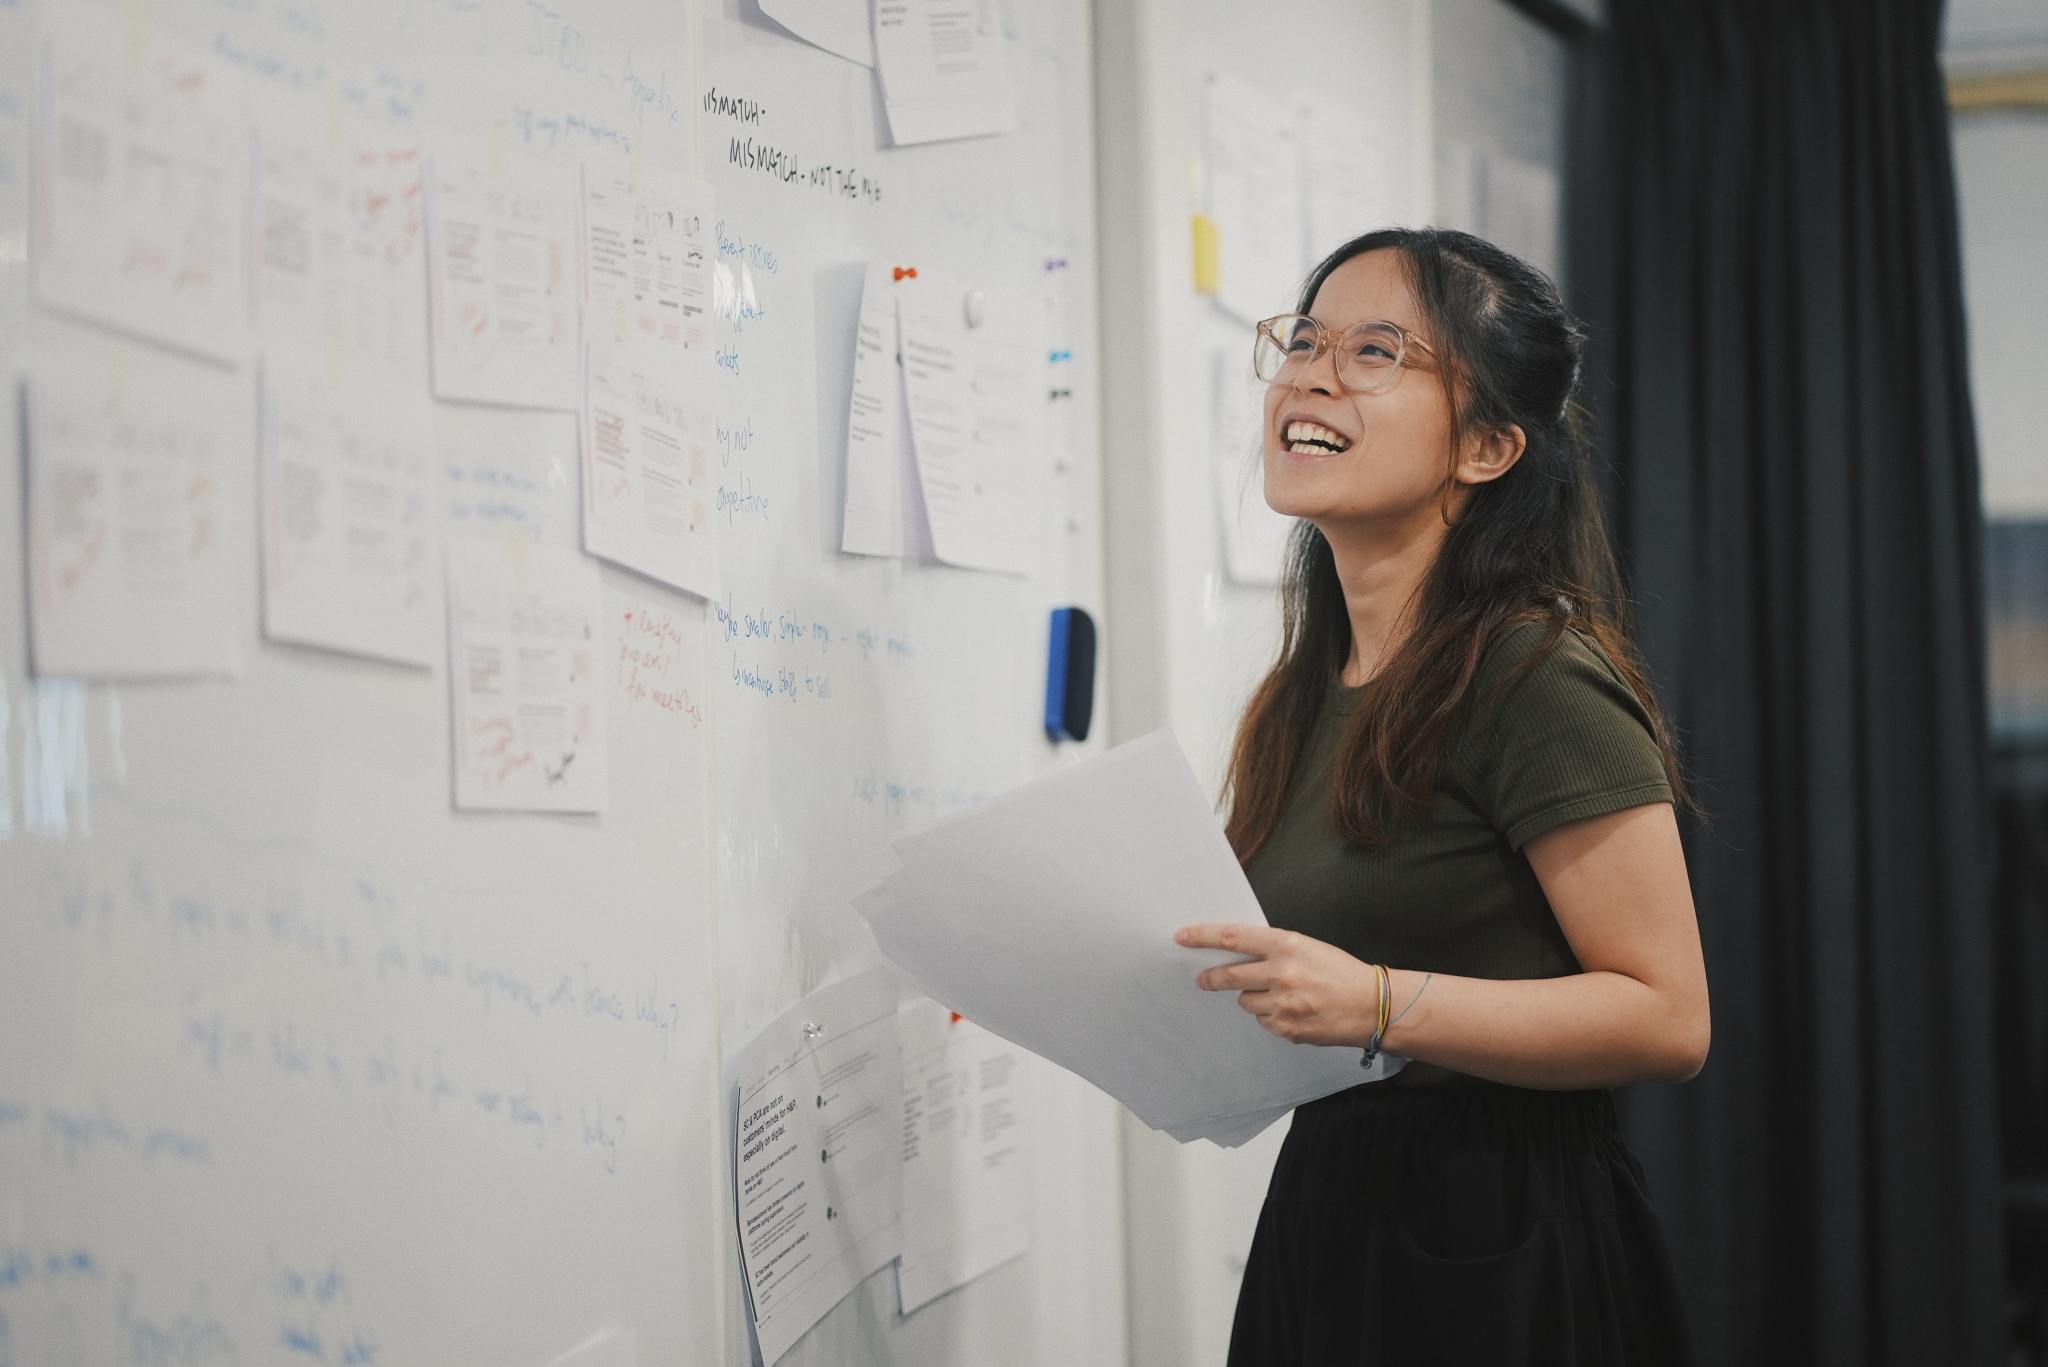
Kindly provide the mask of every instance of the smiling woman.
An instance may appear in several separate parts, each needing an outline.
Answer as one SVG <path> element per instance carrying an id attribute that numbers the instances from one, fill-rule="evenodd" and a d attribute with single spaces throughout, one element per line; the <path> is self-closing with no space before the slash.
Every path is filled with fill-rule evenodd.
<path id="1" fill-rule="evenodd" d="M 1231 1346 L 1232 1366 L 1340 1362 L 1685 1364 L 1693 1360 L 1681 1297 L 1640 1167 L 1618 1130 L 1611 1087 L 1697 1074 L 1709 1042 L 1706 978 L 1673 807 L 1690 803 L 1670 739 L 1632 647 L 1576 403 L 1582 333 L 1548 280 L 1519 260 L 1465 233 L 1430 229 L 1373 232 L 1336 251 L 1309 279 L 1297 312 L 1258 325 L 1253 365 L 1268 386 L 1262 451 L 1267 502 L 1299 520 L 1285 587 L 1282 648 L 1241 721 L 1228 782 L 1228 832 L 1272 927 L 1187 927 L 1180 943 L 1233 949 L 1254 957 L 1200 974 L 1201 987 L 1231 991 L 1265 1029 L 1298 1043 L 1384 1049 L 1408 1061 L 1394 1076 L 1299 1107 L 1277 1163 L 1245 1274 Z"/>

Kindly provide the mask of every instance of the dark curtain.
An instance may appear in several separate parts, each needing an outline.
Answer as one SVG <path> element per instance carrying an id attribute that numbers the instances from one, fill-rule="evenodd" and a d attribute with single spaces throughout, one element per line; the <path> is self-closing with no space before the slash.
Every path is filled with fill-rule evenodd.
<path id="1" fill-rule="evenodd" d="M 1991 1051 L 1991 867 L 1979 490 L 1967 377 L 1948 120 L 1939 68 L 1939 0 L 1611 0 L 1608 27 L 1583 42 L 1572 172 L 1571 303 L 1594 325 L 1594 387 L 1612 518 L 1630 578 L 1640 639 L 1711 821 L 1683 823 L 1714 1003 L 1712 1057 L 1690 1084 L 1632 1089 L 1622 1101 L 1688 1289 L 1702 1361 L 1709 1364 L 1994 1364 L 2001 1335 L 1997 1112 Z"/>

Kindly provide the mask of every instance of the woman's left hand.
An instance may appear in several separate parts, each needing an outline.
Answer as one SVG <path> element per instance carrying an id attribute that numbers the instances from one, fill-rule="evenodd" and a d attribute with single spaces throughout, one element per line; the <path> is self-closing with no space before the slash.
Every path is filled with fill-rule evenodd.
<path id="1" fill-rule="evenodd" d="M 1238 1004 L 1257 1018 L 1261 1026 L 1281 1038 L 1302 1044 L 1367 1046 L 1378 1024 L 1379 976 L 1373 967 L 1335 946 L 1298 933 L 1252 924 L 1208 923 L 1186 926 L 1175 933 L 1176 942 L 1186 947 L 1210 947 L 1257 956 L 1253 961 L 1209 968 L 1197 975 L 1197 984 L 1205 990 L 1238 989 Z"/>

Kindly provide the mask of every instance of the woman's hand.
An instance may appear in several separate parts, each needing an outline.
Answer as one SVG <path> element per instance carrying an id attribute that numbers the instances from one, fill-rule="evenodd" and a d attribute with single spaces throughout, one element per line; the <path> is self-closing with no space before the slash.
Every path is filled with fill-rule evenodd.
<path id="1" fill-rule="evenodd" d="M 1261 1026 L 1281 1038 L 1300 1043 L 1365 1047 L 1378 1025 L 1378 974 L 1372 966 L 1332 945 L 1295 932 L 1251 924 L 1211 923 L 1186 926 L 1175 933 L 1176 942 L 1187 947 L 1210 947 L 1257 956 L 1253 961 L 1210 968 L 1197 975 L 1197 984 L 1205 990 L 1238 989 L 1238 1004 L 1257 1018 Z"/>

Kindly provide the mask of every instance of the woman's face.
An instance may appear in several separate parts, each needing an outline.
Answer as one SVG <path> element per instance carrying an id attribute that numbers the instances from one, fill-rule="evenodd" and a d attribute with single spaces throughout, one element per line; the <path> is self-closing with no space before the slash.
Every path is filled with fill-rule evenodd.
<path id="1" fill-rule="evenodd" d="M 1447 474 L 1450 408 L 1430 358 L 1420 367 L 1404 365 L 1391 387 L 1375 395 L 1346 391 L 1336 380 L 1334 346 L 1293 379 L 1268 385 L 1263 438 L 1264 489 L 1267 502 L 1276 512 L 1323 525 L 1362 521 L 1404 523 L 1425 514 L 1437 520 Z M 1355 322 L 1390 320 L 1434 345 L 1395 251 L 1382 248 L 1355 256 L 1333 270 L 1315 293 L 1309 312 L 1333 338 Z M 1345 449 L 1307 451 L 1289 441 L 1289 426 L 1301 422 L 1313 423 L 1335 433 Z"/>

